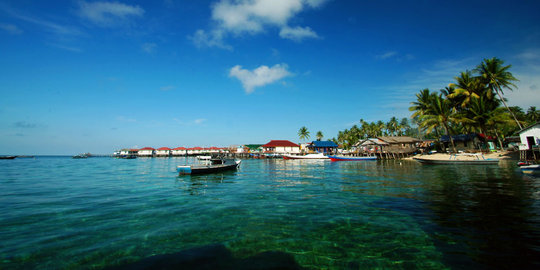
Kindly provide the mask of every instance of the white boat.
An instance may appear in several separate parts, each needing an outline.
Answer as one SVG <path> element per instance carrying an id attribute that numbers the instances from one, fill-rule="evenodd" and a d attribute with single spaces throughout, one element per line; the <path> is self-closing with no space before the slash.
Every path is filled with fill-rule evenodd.
<path id="1" fill-rule="evenodd" d="M 521 171 L 526 174 L 540 174 L 540 164 L 532 164 L 530 165 L 526 165 L 520 166 Z"/>
<path id="2" fill-rule="evenodd" d="M 323 153 L 316 153 L 316 154 L 298 155 L 283 154 L 283 159 L 322 159 L 329 159 L 329 157 L 324 155 Z"/>
<path id="3" fill-rule="evenodd" d="M 185 165 L 177 166 L 177 170 L 180 175 L 187 175 L 204 174 L 213 173 L 231 170 L 236 170 L 240 166 L 241 160 L 229 159 L 210 159 L 209 161 L 205 161 L 206 164 L 192 165 Z"/>

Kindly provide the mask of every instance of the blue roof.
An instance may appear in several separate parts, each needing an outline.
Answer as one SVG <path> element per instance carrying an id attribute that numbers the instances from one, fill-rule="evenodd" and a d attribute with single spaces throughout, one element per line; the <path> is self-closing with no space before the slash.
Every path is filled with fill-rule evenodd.
<path id="1" fill-rule="evenodd" d="M 312 147 L 338 147 L 338 145 L 332 141 L 313 141 L 312 143 Z"/>

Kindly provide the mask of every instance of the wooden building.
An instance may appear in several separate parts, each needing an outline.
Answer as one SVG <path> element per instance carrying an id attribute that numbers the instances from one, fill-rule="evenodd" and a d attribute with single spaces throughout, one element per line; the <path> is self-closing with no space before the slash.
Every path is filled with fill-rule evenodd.
<path id="1" fill-rule="evenodd" d="M 386 153 L 405 154 L 409 154 L 413 153 L 417 151 L 417 143 L 421 143 L 421 140 L 414 138 L 406 136 L 384 136 L 376 138 L 387 145 L 381 145 L 382 150 Z"/>

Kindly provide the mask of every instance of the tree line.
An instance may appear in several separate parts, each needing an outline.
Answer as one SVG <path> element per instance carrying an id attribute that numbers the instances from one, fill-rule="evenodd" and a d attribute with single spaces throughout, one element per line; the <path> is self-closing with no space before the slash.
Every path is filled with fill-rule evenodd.
<path id="1" fill-rule="evenodd" d="M 511 65 L 504 65 L 504 61 L 497 58 L 485 59 L 473 69 L 462 72 L 446 87 L 436 92 L 426 88 L 416 94 L 416 100 L 412 102 L 409 110 L 413 112 L 410 118 L 403 118 L 399 120 L 393 116 L 388 122 L 378 121 L 369 123 L 360 118 L 360 124 L 338 132 L 337 137 L 332 139 L 336 143 L 347 149 L 362 139 L 384 136 L 409 136 L 419 138 L 431 138 L 440 139 L 440 135 L 449 135 L 453 151 L 456 151 L 452 135 L 475 133 L 480 133 L 497 138 L 502 150 L 504 138 L 513 135 L 524 127 L 540 121 L 540 111 L 532 106 L 525 113 L 522 108 L 517 106 L 509 107 L 503 92 L 517 87 L 514 83 L 518 81 L 510 71 Z"/>

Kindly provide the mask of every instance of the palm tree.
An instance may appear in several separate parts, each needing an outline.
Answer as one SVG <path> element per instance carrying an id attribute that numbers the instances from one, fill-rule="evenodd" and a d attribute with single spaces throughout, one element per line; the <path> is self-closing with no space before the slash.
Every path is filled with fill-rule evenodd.
<path id="1" fill-rule="evenodd" d="M 399 133 L 398 135 L 402 136 L 401 135 L 409 133 L 410 128 L 411 128 L 409 123 L 408 118 L 402 118 L 399 124 L 400 128 Z"/>
<path id="2" fill-rule="evenodd" d="M 318 141 L 322 141 L 320 140 L 324 137 L 322 132 L 320 131 L 319 130 L 316 134 L 316 137 Z"/>
<path id="3" fill-rule="evenodd" d="M 395 136 L 397 131 L 398 131 L 399 127 L 399 123 L 396 117 L 392 117 L 387 124 L 386 127 L 388 131 L 388 133 L 394 136 Z"/>
<path id="4" fill-rule="evenodd" d="M 421 118 L 421 125 L 427 129 L 428 134 L 439 126 L 443 127 L 445 131 L 447 136 L 449 136 L 454 153 L 457 152 L 455 146 L 454 141 L 450 133 L 450 124 L 456 121 L 455 108 L 451 107 L 451 103 L 448 99 L 444 99 L 441 94 L 435 96 L 431 101 L 427 109 L 424 114 Z"/>
<path id="5" fill-rule="evenodd" d="M 498 95 L 499 99 L 504 105 L 513 117 L 517 124 L 520 129 L 523 128 L 513 112 L 509 108 L 503 96 L 503 87 L 512 91 L 512 87 L 517 87 L 512 83 L 515 81 L 519 81 L 508 71 L 512 65 L 503 66 L 504 62 L 496 57 L 489 59 L 484 59 L 482 63 L 474 70 L 480 74 L 480 75 L 489 89 L 494 92 Z"/>
<path id="6" fill-rule="evenodd" d="M 493 111 L 499 107 L 499 100 L 488 100 L 485 96 L 481 96 L 478 98 L 472 99 L 468 105 L 467 110 L 463 110 L 456 114 L 456 119 L 464 126 L 468 128 L 472 131 L 476 131 L 482 133 L 486 133 L 488 129 L 487 124 L 488 119 L 492 117 Z"/>
<path id="7" fill-rule="evenodd" d="M 452 93 L 449 93 L 447 96 L 449 99 L 457 101 L 461 107 L 466 107 L 470 103 L 472 99 L 476 99 L 480 97 L 485 91 L 484 87 L 479 78 L 473 76 L 471 71 L 467 71 L 465 72 L 461 72 L 460 76 L 455 77 L 456 83 L 450 83 L 447 89 L 451 89 Z M 486 93 L 488 98 L 490 99 L 492 98 L 491 91 Z"/>
<path id="8" fill-rule="evenodd" d="M 430 90 L 426 88 L 426 89 L 421 90 L 419 94 L 416 94 L 417 100 L 418 101 L 412 102 L 411 101 L 412 106 L 409 109 L 409 111 L 415 111 L 411 117 L 412 118 L 423 115 L 424 113 L 427 109 L 428 108 L 431 101 L 430 100 L 434 97 L 435 93 L 430 92 Z"/>
<path id="9" fill-rule="evenodd" d="M 375 125 L 376 136 L 382 136 L 386 133 L 385 128 L 386 130 L 386 125 L 383 121 L 379 120 Z"/>
<path id="10" fill-rule="evenodd" d="M 532 125 L 540 120 L 540 111 L 536 109 L 536 107 L 535 106 L 531 106 L 527 111 L 526 115 L 527 119 L 528 120 L 529 120 Z"/>
<path id="11" fill-rule="evenodd" d="M 298 135 L 301 141 L 302 140 L 309 139 L 310 137 L 310 133 L 306 127 L 304 125 L 303 128 L 302 126 L 298 132 Z"/>
<path id="12" fill-rule="evenodd" d="M 491 129 L 494 133 L 498 140 L 501 150 L 503 150 L 503 141 L 502 134 L 497 131 L 499 130 L 501 125 L 507 125 L 507 124 L 512 122 L 512 119 L 511 119 L 509 114 L 501 107 L 499 107 L 492 111 L 486 121 L 485 125 Z"/>

